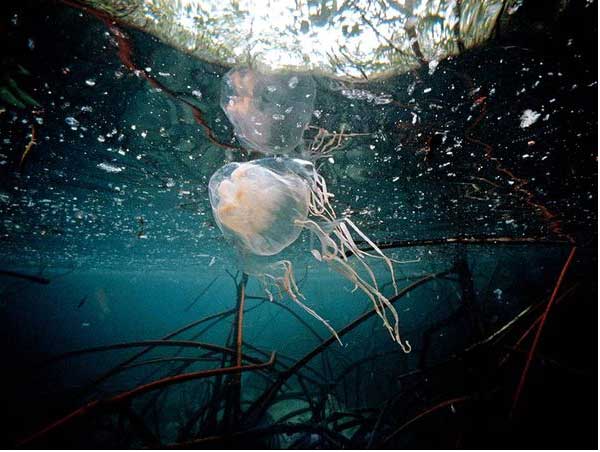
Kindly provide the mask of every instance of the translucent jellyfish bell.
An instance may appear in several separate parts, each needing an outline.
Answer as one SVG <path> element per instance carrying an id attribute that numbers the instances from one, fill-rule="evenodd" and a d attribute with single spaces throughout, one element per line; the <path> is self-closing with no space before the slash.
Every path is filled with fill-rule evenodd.
<path id="1" fill-rule="evenodd" d="M 264 74 L 248 68 L 231 69 L 224 77 L 221 93 L 221 106 L 234 128 L 235 134 L 245 147 L 267 154 L 290 154 L 302 141 L 302 135 L 309 123 L 313 112 L 315 96 L 315 84 L 312 76 L 299 74 Z"/>
<path id="2" fill-rule="evenodd" d="M 327 264 L 350 281 L 368 297 L 393 339 L 399 343 L 405 352 L 410 352 L 410 344 L 401 340 L 399 333 L 399 317 L 394 307 L 379 289 L 377 279 L 369 263 L 370 259 L 384 261 L 390 273 L 393 285 L 397 293 L 393 262 L 348 218 L 338 218 L 329 201 L 334 196 L 328 191 L 324 178 L 319 175 L 311 162 L 284 157 L 260 159 L 244 163 L 230 163 L 218 170 L 211 178 L 209 184 L 209 194 L 215 220 L 226 238 L 233 243 L 240 255 L 244 271 L 259 278 L 271 296 L 270 287 L 275 286 L 281 293 L 286 292 L 294 301 L 319 320 L 337 337 L 335 330 L 313 310 L 301 302 L 304 298 L 296 285 L 291 261 L 283 259 L 279 254 L 297 240 L 303 228 L 310 230 L 318 237 L 321 247 L 310 251 L 316 259 Z M 369 245 L 373 251 L 369 253 L 360 249 L 353 238 L 358 237 Z"/>
<path id="3" fill-rule="evenodd" d="M 309 188 L 305 181 L 295 172 L 290 167 L 297 171 L 301 170 L 300 166 L 294 167 L 295 159 L 289 162 L 278 159 L 263 159 L 245 163 L 231 163 L 224 166 L 211 177 L 209 184 L 209 194 L 214 216 L 223 234 L 245 252 L 261 256 L 270 256 L 281 252 L 298 238 L 308 215 Z"/>

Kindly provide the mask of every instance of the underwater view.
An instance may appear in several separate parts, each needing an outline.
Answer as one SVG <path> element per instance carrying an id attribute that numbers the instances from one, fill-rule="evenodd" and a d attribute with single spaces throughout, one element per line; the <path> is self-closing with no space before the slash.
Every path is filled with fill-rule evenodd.
<path id="1" fill-rule="evenodd" d="M 1 5 L 0 142 L 0 346 L 3 357 L 1 447 L 6 448 L 453 449 L 597 449 L 598 419 L 598 185 L 597 0 L 9 0 Z"/>

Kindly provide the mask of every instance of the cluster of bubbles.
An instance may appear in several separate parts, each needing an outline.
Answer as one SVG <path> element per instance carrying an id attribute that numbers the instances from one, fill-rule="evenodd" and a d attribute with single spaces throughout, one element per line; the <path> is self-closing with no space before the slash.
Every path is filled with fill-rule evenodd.
<path id="1" fill-rule="evenodd" d="M 327 264 L 350 281 L 368 297 L 394 341 L 398 342 L 405 352 L 410 352 L 410 344 L 400 338 L 398 313 L 388 299 L 382 293 L 368 260 L 382 260 L 389 270 L 394 288 L 397 294 L 393 263 L 357 226 L 349 217 L 338 218 L 330 202 L 334 195 L 328 191 L 326 181 L 318 172 L 313 162 L 289 156 L 297 147 L 302 145 L 302 135 L 310 121 L 314 105 L 315 85 L 311 76 L 290 74 L 267 75 L 251 69 L 232 69 L 225 77 L 222 92 L 221 105 L 234 127 L 234 133 L 241 142 L 251 149 L 269 155 L 276 155 L 246 162 L 228 163 L 215 172 L 209 181 L 209 196 L 215 220 L 223 234 L 237 249 L 244 272 L 259 278 L 271 299 L 273 286 L 280 293 L 287 293 L 291 299 L 324 324 L 339 341 L 339 337 L 330 324 L 306 304 L 294 278 L 293 263 L 280 254 L 297 240 L 303 230 L 307 229 L 317 236 L 319 246 L 310 250 L 314 258 Z M 370 246 L 368 252 L 358 247 L 356 238 Z"/>

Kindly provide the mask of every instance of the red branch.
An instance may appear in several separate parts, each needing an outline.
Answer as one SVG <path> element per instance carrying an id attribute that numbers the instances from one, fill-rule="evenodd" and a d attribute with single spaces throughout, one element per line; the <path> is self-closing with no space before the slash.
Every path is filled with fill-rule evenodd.
<path id="1" fill-rule="evenodd" d="M 511 170 L 503 166 L 499 159 L 493 156 L 493 147 L 489 144 L 482 141 L 472 136 L 472 131 L 483 119 L 487 113 L 487 107 L 486 96 L 481 96 L 474 99 L 473 106 L 480 106 L 480 112 L 472 124 L 467 129 L 465 133 L 465 138 L 472 143 L 482 146 L 485 150 L 485 158 L 495 164 L 495 169 L 499 172 L 505 174 L 514 184 L 512 189 L 525 195 L 525 203 L 540 213 L 545 220 L 549 222 L 550 230 L 559 237 L 566 238 L 570 243 L 574 243 L 574 239 L 570 235 L 563 233 L 560 221 L 556 219 L 557 215 L 541 204 L 534 201 L 534 194 L 525 188 L 529 182 L 527 179 L 516 176 Z M 473 83 L 470 79 L 465 79 L 468 84 L 472 87 Z"/>
<path id="2" fill-rule="evenodd" d="M 22 447 L 42 437 L 73 420 L 88 414 L 97 409 L 112 404 L 120 404 L 140 395 L 160 388 L 169 385 L 192 380 L 233 373 L 236 374 L 247 371 L 256 370 L 272 366 L 275 360 L 275 353 L 273 352 L 268 362 L 243 366 L 237 366 L 205 370 L 177 375 L 160 379 L 146 384 L 141 385 L 135 388 L 116 395 L 108 399 L 92 401 L 42 429 L 21 441 L 17 446 Z"/>
<path id="3" fill-rule="evenodd" d="M 513 402 L 511 412 L 511 418 L 515 412 L 521 394 L 526 380 L 533 357 L 536 351 L 543 327 L 547 319 L 550 310 L 555 300 L 565 275 L 572 261 L 576 251 L 576 247 L 572 247 L 568 257 L 563 266 L 558 278 L 551 296 L 542 315 L 531 347 L 528 354 L 527 360 L 521 375 L 520 380 L 513 397 Z"/>
<path id="4" fill-rule="evenodd" d="M 117 42 L 118 51 L 117 55 L 124 66 L 136 75 L 145 79 L 154 88 L 159 89 L 173 99 L 185 105 L 190 109 L 195 120 L 203 129 L 208 140 L 215 145 L 224 149 L 241 151 L 242 149 L 236 146 L 221 142 L 215 135 L 213 131 L 205 120 L 203 112 L 196 106 L 187 100 L 180 97 L 144 70 L 139 68 L 133 60 L 133 47 L 129 38 L 119 27 L 119 20 L 104 12 L 71 0 L 60 0 L 67 5 L 79 9 L 95 17 L 104 23 Z"/>
<path id="5" fill-rule="evenodd" d="M 29 141 L 25 147 L 24 151 L 22 154 L 19 164 L 19 169 L 23 169 L 23 165 L 31 150 L 33 146 L 37 144 L 36 137 L 36 130 L 34 125 L 32 124 L 30 127 L 31 133 L 31 137 Z"/>
<path id="6" fill-rule="evenodd" d="M 543 311 L 530 325 L 525 331 L 519 338 L 512 347 L 511 347 L 513 351 L 517 351 L 522 342 L 524 341 L 539 323 L 542 319 L 544 315 Z M 579 282 L 569 289 L 565 291 L 562 295 L 555 300 L 554 304 L 557 305 L 564 299 L 572 293 L 579 286 Z M 511 355 L 509 351 L 499 363 L 498 367 L 502 367 L 507 361 Z"/>
<path id="7" fill-rule="evenodd" d="M 383 440 L 382 444 L 386 443 L 407 427 L 418 420 L 427 415 L 433 412 L 450 405 L 463 402 L 470 399 L 470 396 L 461 396 L 463 397 L 454 398 L 440 403 L 424 411 L 403 424 Z"/>

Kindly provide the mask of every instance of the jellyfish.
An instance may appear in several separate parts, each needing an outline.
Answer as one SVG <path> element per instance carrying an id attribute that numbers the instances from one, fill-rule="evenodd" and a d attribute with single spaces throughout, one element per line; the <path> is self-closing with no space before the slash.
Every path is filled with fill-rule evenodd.
<path id="1" fill-rule="evenodd" d="M 315 84 L 312 76 L 299 74 L 263 74 L 249 68 L 231 69 L 224 77 L 221 94 L 221 106 L 234 128 L 235 135 L 245 147 L 266 154 L 290 154 L 302 141 L 304 132 L 310 121 L 313 110 L 315 95 Z"/>
<path id="2" fill-rule="evenodd" d="M 389 271 L 394 289 L 398 292 L 392 260 L 348 217 L 338 217 L 330 201 L 334 195 L 328 191 L 325 179 L 318 173 L 313 163 L 305 160 L 280 156 L 265 158 L 242 163 L 236 162 L 227 164 L 215 172 L 209 182 L 209 196 L 215 220 L 225 238 L 229 240 L 238 252 L 243 270 L 261 281 L 269 297 L 273 300 L 272 287 L 276 288 L 280 294 L 287 293 L 291 299 L 323 324 L 341 342 L 336 332 L 326 320 L 304 303 L 305 299 L 296 283 L 291 260 L 282 257 L 281 253 L 297 240 L 303 230 L 308 230 L 318 238 L 318 246 L 310 250 L 315 259 L 328 265 L 354 284 L 354 290 L 360 289 L 371 301 L 377 314 L 394 341 L 398 342 L 407 354 L 410 350 L 410 344 L 400 338 L 398 313 L 387 297 L 382 294 L 375 274 L 370 265 L 370 259 L 383 261 Z M 358 247 L 356 237 L 370 246 L 371 253 Z"/>

